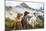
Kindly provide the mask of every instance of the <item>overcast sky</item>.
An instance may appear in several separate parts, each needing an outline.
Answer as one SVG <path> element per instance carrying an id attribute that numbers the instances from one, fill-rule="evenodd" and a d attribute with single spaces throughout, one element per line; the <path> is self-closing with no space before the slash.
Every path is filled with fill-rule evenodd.
<path id="1" fill-rule="evenodd" d="M 43 3 L 35 3 L 29 2 L 25 2 L 28 6 L 35 9 L 40 9 L 38 8 L 43 7 Z M 10 1 L 6 1 L 6 6 L 16 6 L 21 4 L 22 2 Z"/>

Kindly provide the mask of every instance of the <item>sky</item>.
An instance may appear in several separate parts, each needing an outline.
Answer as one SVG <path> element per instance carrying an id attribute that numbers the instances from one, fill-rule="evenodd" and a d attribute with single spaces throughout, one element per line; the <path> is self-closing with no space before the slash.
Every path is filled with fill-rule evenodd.
<path id="1" fill-rule="evenodd" d="M 34 2 L 36 3 L 32 2 L 25 2 L 28 6 L 35 9 L 40 9 L 38 8 L 43 7 L 43 3 L 38 3 Z M 13 6 L 20 5 L 22 2 L 10 1 L 6 1 L 6 6 Z"/>

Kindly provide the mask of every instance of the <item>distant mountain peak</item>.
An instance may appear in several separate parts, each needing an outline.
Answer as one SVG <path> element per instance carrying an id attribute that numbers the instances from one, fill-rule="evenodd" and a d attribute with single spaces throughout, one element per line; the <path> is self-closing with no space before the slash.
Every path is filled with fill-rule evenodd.
<path id="1" fill-rule="evenodd" d="M 32 9 L 25 3 L 21 3 L 21 6 L 27 8 Z"/>
<path id="2" fill-rule="evenodd" d="M 15 6 L 21 8 L 25 8 L 32 9 L 25 3 L 20 3 L 22 4 Z"/>
<path id="3" fill-rule="evenodd" d="M 30 7 L 25 3 L 24 2 L 22 3 L 21 4 L 16 6 L 16 7 L 21 8 L 25 8 L 34 10 L 36 10 Z"/>

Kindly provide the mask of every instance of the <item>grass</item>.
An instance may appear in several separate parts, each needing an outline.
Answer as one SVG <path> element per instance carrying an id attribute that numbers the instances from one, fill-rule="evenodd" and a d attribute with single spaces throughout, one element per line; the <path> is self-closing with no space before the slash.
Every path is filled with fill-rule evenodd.
<path id="1" fill-rule="evenodd" d="M 5 31 L 7 31 L 11 30 L 12 25 L 13 27 L 14 22 L 15 21 L 9 18 L 6 18 L 5 21 Z"/>
<path id="2" fill-rule="evenodd" d="M 13 26 L 14 22 L 15 21 L 9 18 L 5 18 L 5 31 L 9 31 L 13 29 L 11 27 Z M 41 20 L 37 19 L 37 22 L 35 26 L 35 29 L 40 28 L 44 28 L 44 22 Z M 33 28 L 29 25 L 27 25 L 31 28 L 28 29 L 32 29 Z"/>

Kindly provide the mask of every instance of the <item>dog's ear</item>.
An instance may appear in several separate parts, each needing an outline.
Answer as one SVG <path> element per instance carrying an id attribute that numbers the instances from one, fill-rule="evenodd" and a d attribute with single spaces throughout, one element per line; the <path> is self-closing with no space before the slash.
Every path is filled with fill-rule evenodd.
<path id="1" fill-rule="evenodd" d="M 23 13 L 28 14 L 30 13 L 26 11 Z"/>

